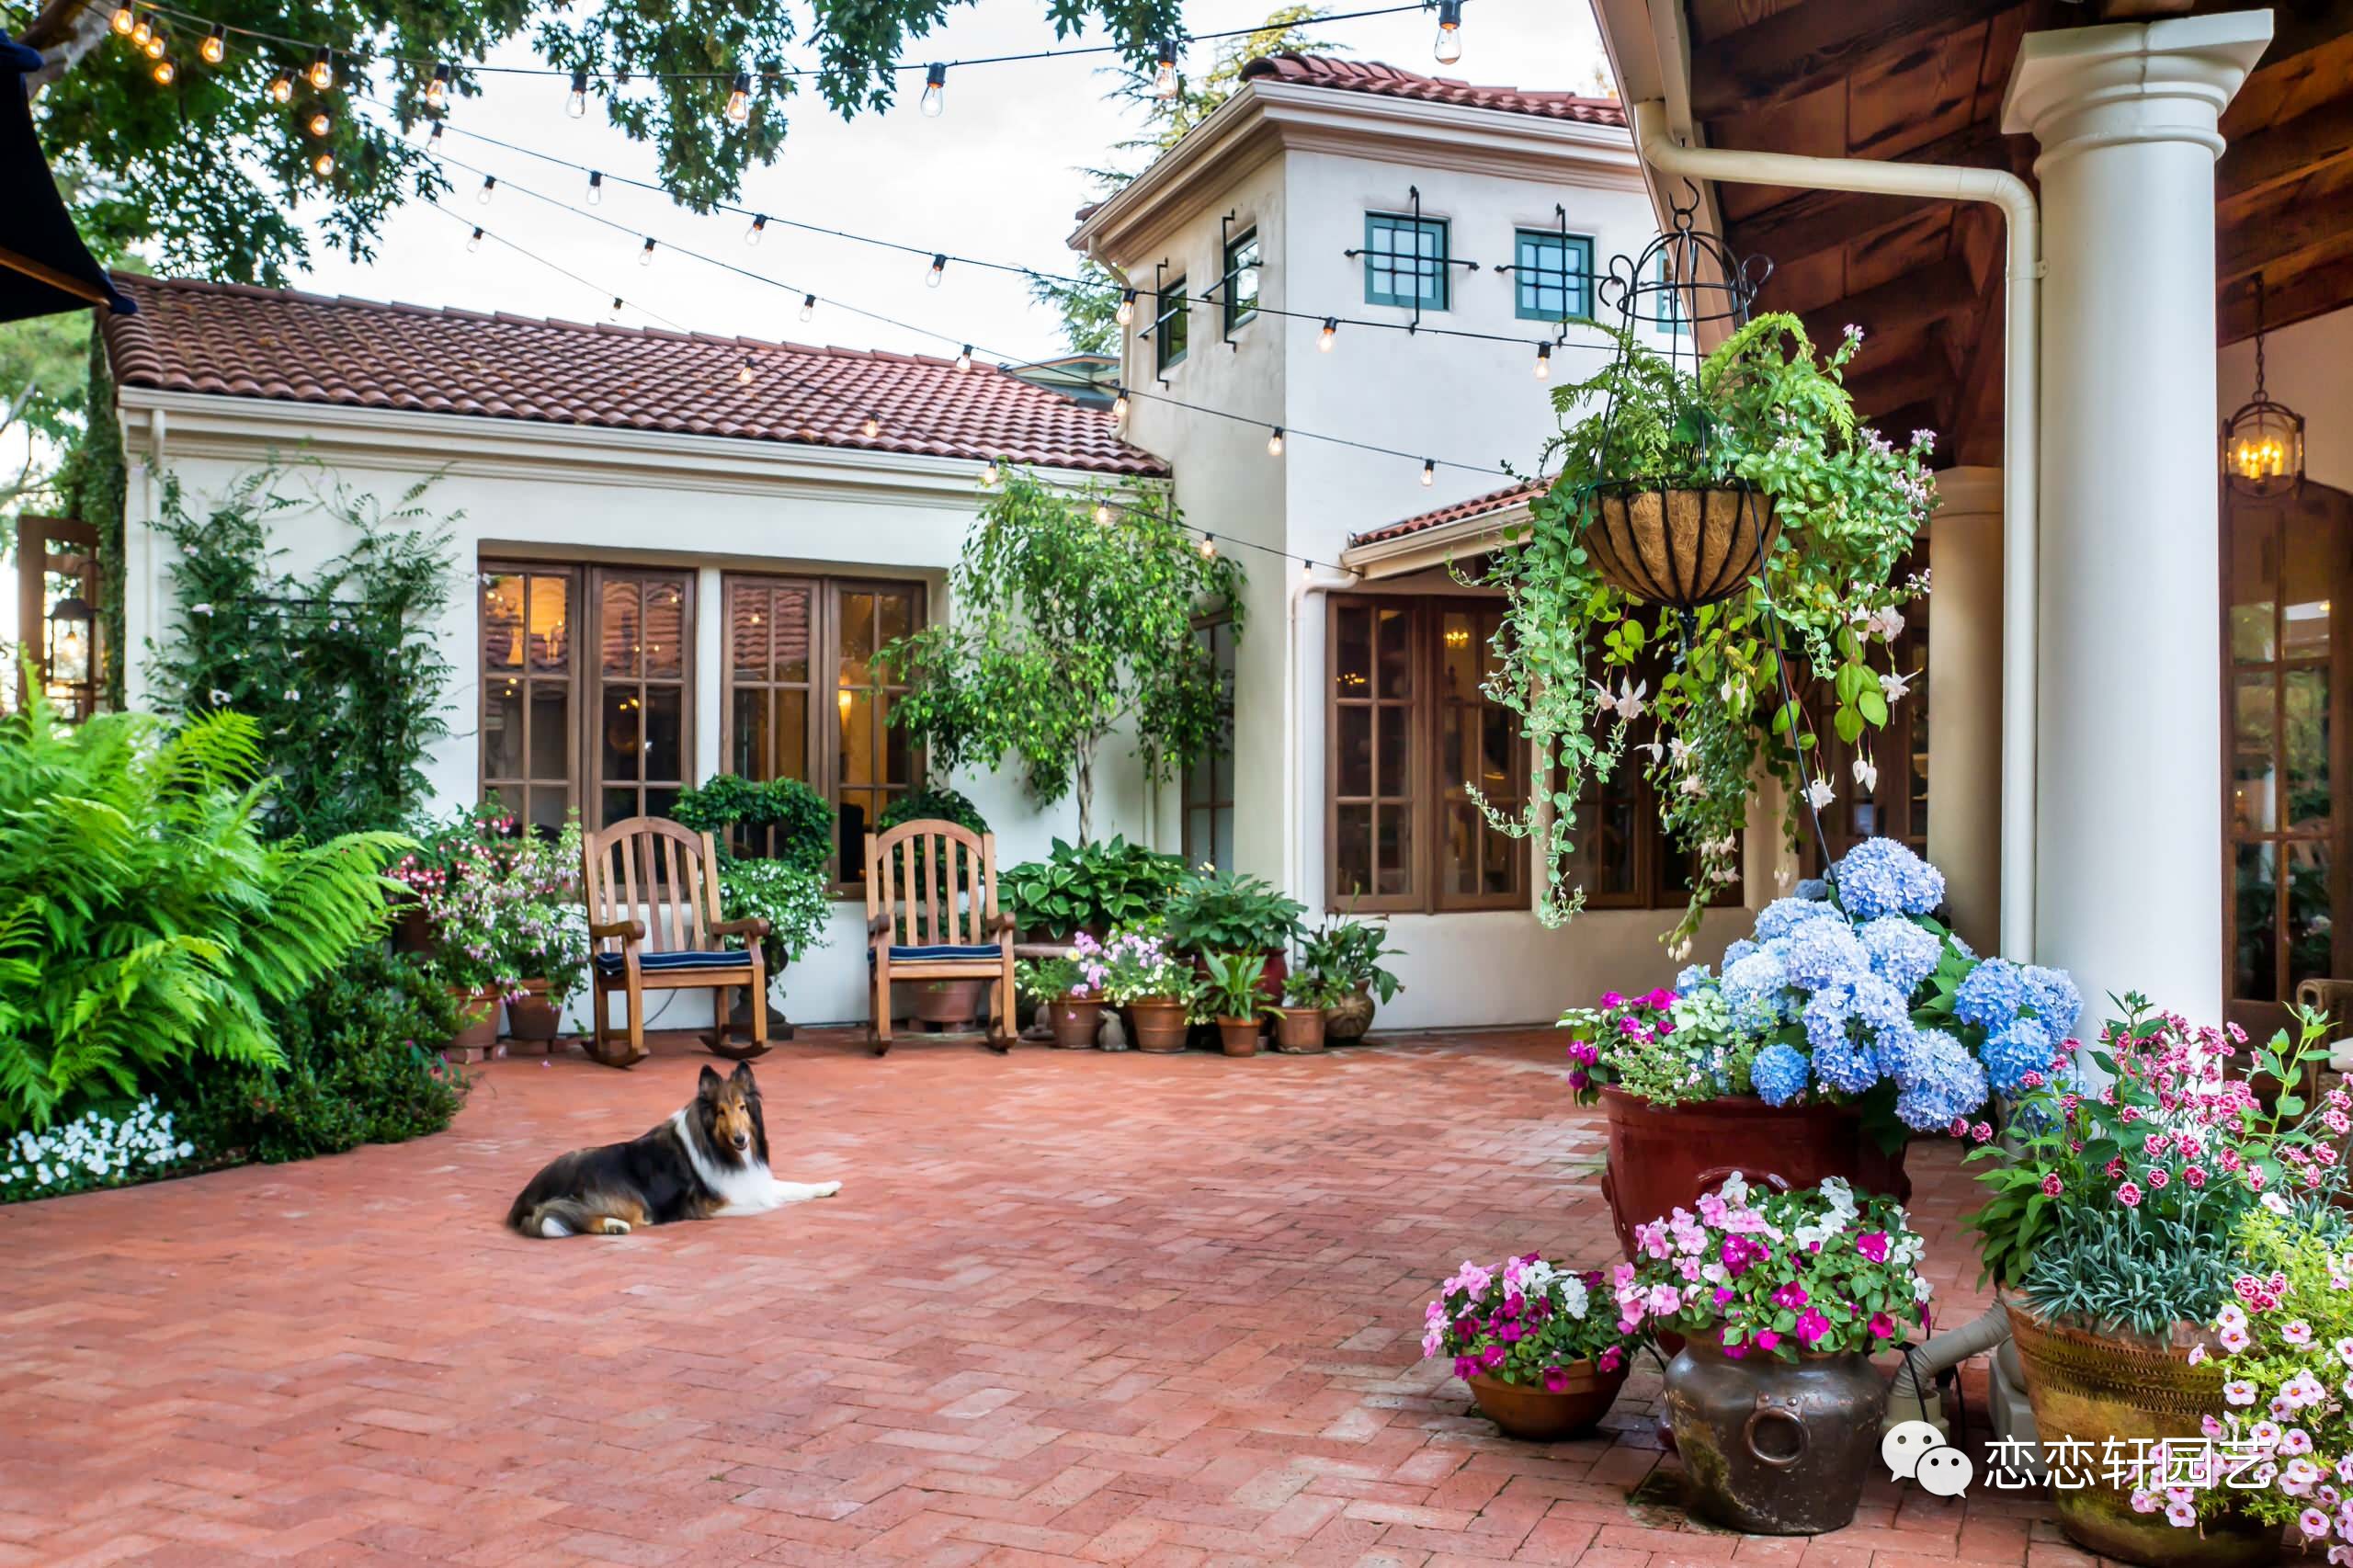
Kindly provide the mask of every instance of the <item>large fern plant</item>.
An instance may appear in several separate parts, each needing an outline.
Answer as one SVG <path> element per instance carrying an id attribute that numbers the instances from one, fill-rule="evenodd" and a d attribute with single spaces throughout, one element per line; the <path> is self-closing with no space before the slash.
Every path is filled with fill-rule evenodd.
<path id="1" fill-rule="evenodd" d="M 208 713 L 176 731 L 152 716 L 112 713 L 68 729 L 37 692 L 28 710 L 0 722 L 0 1131 L 42 1127 L 74 1102 L 132 1094 L 168 1066 L 199 1056 L 245 1063 L 278 1062 L 264 1004 L 293 999 L 385 925 L 381 870 L 405 841 L 392 834 L 354 834 L 313 846 L 267 842 L 256 820 L 269 787 L 254 721 L 233 712 Z"/>

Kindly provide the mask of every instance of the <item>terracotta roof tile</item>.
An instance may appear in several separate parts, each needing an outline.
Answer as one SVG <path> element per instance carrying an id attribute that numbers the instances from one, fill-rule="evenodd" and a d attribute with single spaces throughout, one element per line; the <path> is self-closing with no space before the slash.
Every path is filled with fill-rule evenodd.
<path id="1" fill-rule="evenodd" d="M 118 383 L 186 392 L 767 440 L 1155 477 L 1168 472 L 1162 460 L 1117 438 L 1110 416 L 991 367 L 961 371 L 947 358 L 565 322 L 329 297 L 248 286 L 115 274 L 117 284 L 138 302 L 138 314 L 102 317 Z M 755 380 L 740 386 L 736 372 L 746 352 L 755 358 Z M 869 439 L 860 428 L 869 411 L 881 420 L 881 434 Z"/>
<path id="2" fill-rule="evenodd" d="M 1517 484 L 1352 536 L 1349 541 L 1351 547 L 1393 540 L 1462 520 L 1508 509 L 1548 491 L 1552 481 L 1548 480 Z"/>
<path id="3" fill-rule="evenodd" d="M 1283 52 L 1253 60 L 1242 68 L 1242 78 L 1272 80 L 1289 85 L 1329 88 L 1526 114 L 1622 129 L 1628 124 L 1623 106 L 1616 99 L 1581 97 L 1573 93 L 1477 85 L 1452 79 L 1422 75 L 1382 63 Z"/>

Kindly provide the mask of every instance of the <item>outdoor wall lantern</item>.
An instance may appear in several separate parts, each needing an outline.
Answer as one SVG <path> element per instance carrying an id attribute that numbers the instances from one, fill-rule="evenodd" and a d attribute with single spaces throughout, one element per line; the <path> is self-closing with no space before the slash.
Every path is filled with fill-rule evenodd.
<path id="1" fill-rule="evenodd" d="M 2256 375 L 2253 397 L 2231 415 L 2223 425 L 2222 458 L 2227 483 L 2235 494 L 2265 500 L 2295 494 L 2304 478 L 2304 418 L 2286 406 L 2268 398 L 2266 387 L 2264 285 L 2259 274 L 2256 283 Z"/>
<path id="2" fill-rule="evenodd" d="M 70 594 L 57 601 L 48 613 L 45 666 L 50 684 L 59 696 L 79 699 L 91 685 L 91 653 L 95 617 L 92 607 L 77 594 Z"/>

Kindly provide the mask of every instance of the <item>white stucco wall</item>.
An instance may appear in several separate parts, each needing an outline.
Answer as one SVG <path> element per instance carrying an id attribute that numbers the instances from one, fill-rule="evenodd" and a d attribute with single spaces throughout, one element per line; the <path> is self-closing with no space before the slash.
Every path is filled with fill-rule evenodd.
<path id="1" fill-rule="evenodd" d="M 2268 394 L 2306 418 L 2306 471 L 2309 480 L 2353 492 L 2353 308 L 2302 322 L 2268 335 L 2266 350 Z M 2218 423 L 2253 396 L 2255 346 L 2250 339 L 2223 348 L 2218 359 Z"/>
<path id="2" fill-rule="evenodd" d="M 439 634 L 456 667 L 447 697 L 450 732 L 425 767 L 441 810 L 472 803 L 476 793 L 480 599 L 473 569 L 483 556 L 689 566 L 697 571 L 694 778 L 721 773 L 720 581 L 722 571 L 801 572 L 916 580 L 927 585 L 931 616 L 950 615 L 945 580 L 976 510 L 974 466 L 966 462 L 848 454 L 708 437 L 652 436 L 444 416 L 380 415 L 236 399 L 156 398 L 132 392 L 124 397 L 127 449 L 132 463 L 126 527 L 131 703 L 145 705 L 145 646 L 171 623 L 164 540 L 153 531 L 162 468 L 180 478 L 190 510 L 279 451 L 315 458 L 326 473 L 292 468 L 280 489 L 294 495 L 334 479 L 391 505 L 422 476 L 442 471 L 423 505 L 452 524 L 458 576 Z M 796 1022 L 862 1020 L 868 1014 L 863 903 L 837 903 L 828 943 L 790 968 L 779 994 Z M 1004 863 L 1042 857 L 1054 836 L 1075 837 L 1076 811 L 1069 799 L 1043 812 L 1030 804 L 1017 772 L 955 776 L 992 824 Z M 1125 745 L 1115 743 L 1097 778 L 1097 831 L 1151 838 L 1144 790 Z M 349 546 L 339 523 L 307 506 L 279 514 L 272 528 L 288 569 L 304 573 Z M 665 1028 L 707 1024 L 708 992 L 676 993 L 659 1018 Z"/>

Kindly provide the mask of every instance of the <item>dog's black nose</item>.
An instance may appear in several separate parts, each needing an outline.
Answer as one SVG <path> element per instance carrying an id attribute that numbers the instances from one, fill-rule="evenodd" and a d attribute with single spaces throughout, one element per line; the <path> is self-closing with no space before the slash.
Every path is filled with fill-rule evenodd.
<path id="1" fill-rule="evenodd" d="M 751 1141 L 748 1134 L 739 1133 L 733 1139 L 734 1145 L 739 1151 L 747 1150 Z"/>

